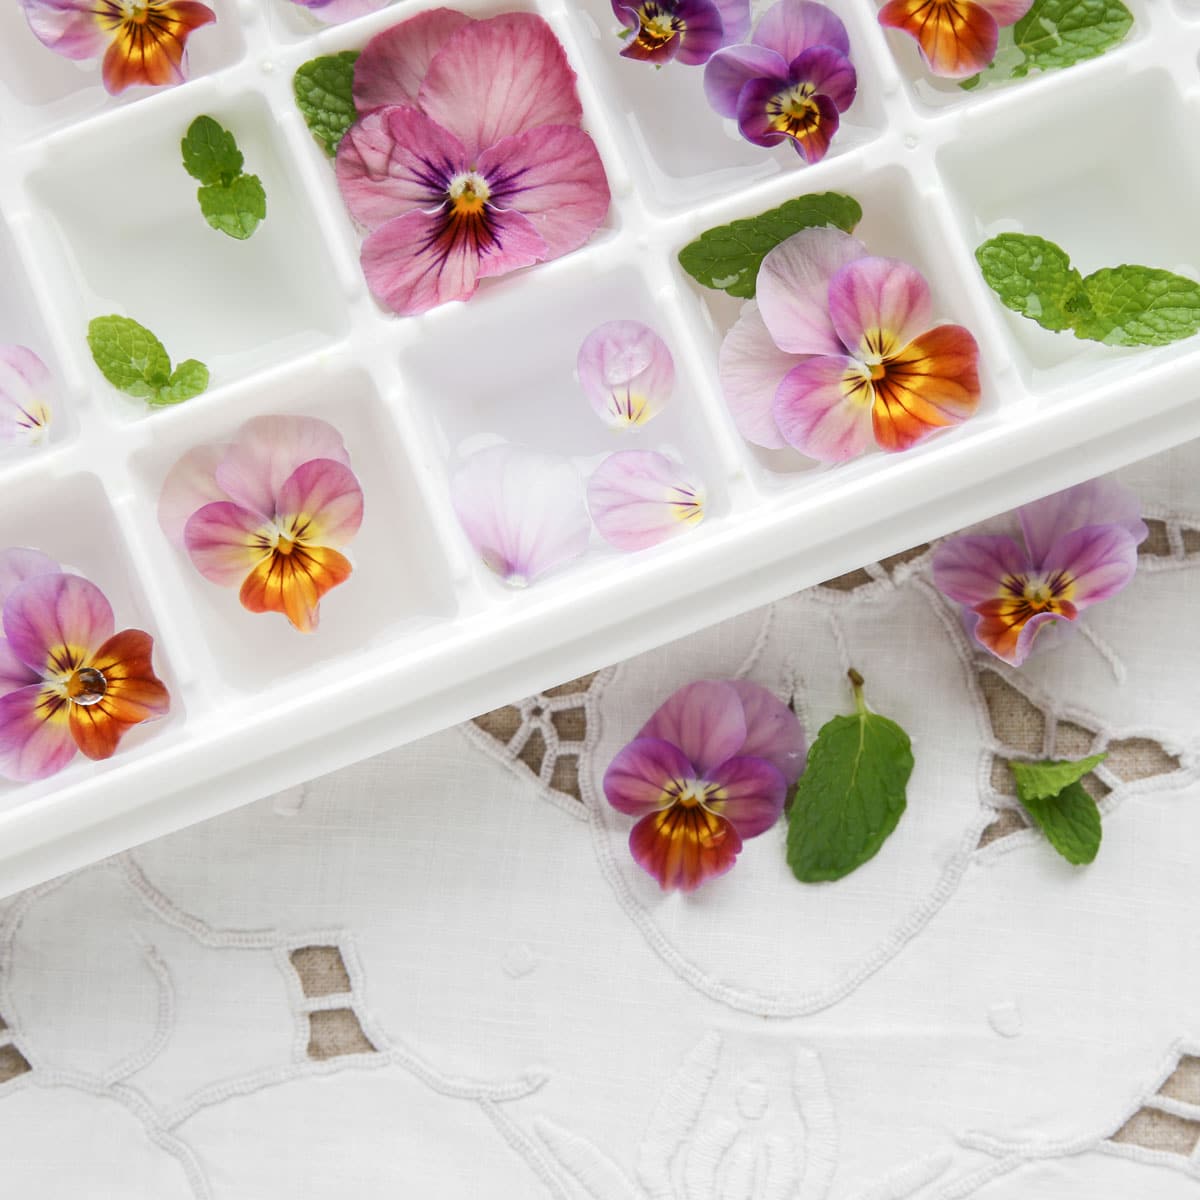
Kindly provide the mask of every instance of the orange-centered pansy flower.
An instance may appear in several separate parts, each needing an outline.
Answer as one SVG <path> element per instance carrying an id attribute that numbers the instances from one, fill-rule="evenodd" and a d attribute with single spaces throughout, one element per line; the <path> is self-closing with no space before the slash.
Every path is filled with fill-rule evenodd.
<path id="1" fill-rule="evenodd" d="M 888 0 L 879 13 L 879 24 L 905 32 L 917 41 L 922 57 L 932 74 L 948 78 L 965 78 L 976 74 L 990 65 L 997 53 L 999 28 L 1016 24 L 1029 10 L 1033 0 Z"/>
<path id="2" fill-rule="evenodd" d="M 193 30 L 217 20 L 214 11 L 196 0 L 20 0 L 31 28 L 41 42 L 64 57 L 78 60 L 103 57 L 102 71 L 105 88 L 115 95 L 134 85 L 161 86 L 182 82 L 186 76 L 186 43 Z"/>

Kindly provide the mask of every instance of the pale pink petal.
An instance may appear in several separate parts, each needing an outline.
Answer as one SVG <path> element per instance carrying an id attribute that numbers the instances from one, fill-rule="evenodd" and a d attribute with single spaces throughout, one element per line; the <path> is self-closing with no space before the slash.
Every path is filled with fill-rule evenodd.
<path id="1" fill-rule="evenodd" d="M 829 317 L 829 288 L 831 280 L 843 267 L 867 255 L 866 248 L 853 237 L 836 228 L 815 228 L 802 230 L 773 248 L 764 258 L 757 277 L 756 296 L 762 318 L 778 348 L 792 354 L 841 354 L 845 350 Z"/>
<path id="2" fill-rule="evenodd" d="M 672 801 L 666 790 L 673 784 L 677 793 L 694 775 L 691 763 L 679 748 L 667 741 L 648 737 L 640 737 L 625 746 L 610 763 L 603 780 L 603 789 L 608 802 L 619 811 L 636 817 L 665 806 Z"/>
<path id="3" fill-rule="evenodd" d="M 33 781 L 49 777 L 62 770 L 76 754 L 77 750 L 67 718 L 67 703 L 39 683 L 12 691 L 0 697 L 0 777 L 19 782 Z"/>
<path id="4" fill-rule="evenodd" d="M 593 409 L 611 429 L 634 428 L 653 418 L 669 400 L 675 381 L 674 361 L 668 346 L 652 328 L 636 321 L 621 320 L 608 322 L 592 330 L 581 345 L 576 364 L 580 382 Z"/>
<path id="5" fill-rule="evenodd" d="M 778 0 L 760 19 L 752 37 L 752 43 L 774 50 L 789 63 L 805 50 L 816 45 L 830 46 L 845 55 L 850 53 L 849 39 L 844 24 L 828 7 L 813 0 Z"/>
<path id="6" fill-rule="evenodd" d="M 738 755 L 762 759 L 772 764 L 782 775 L 789 788 L 803 772 L 806 764 L 807 744 L 804 729 L 796 714 L 773 693 L 764 687 L 745 680 L 737 679 L 729 681 L 741 699 L 747 730 L 746 739 Z"/>
<path id="7" fill-rule="evenodd" d="M 587 490 L 588 507 L 598 532 L 610 544 L 623 551 L 635 551 L 655 545 L 699 523 L 704 517 L 705 490 L 677 461 L 655 451 L 628 450 L 613 453 L 604 460 L 590 478 Z"/>
<path id="8" fill-rule="evenodd" d="M 388 4 L 391 0 L 293 0 L 299 5 L 307 9 L 312 15 L 325 24 L 341 23 L 379 10 Z"/>
<path id="9" fill-rule="evenodd" d="M 417 106 L 420 87 L 432 59 L 453 33 L 471 22 L 471 18 L 452 9 L 440 8 L 424 12 L 381 32 L 367 43 L 355 64 L 353 98 L 359 114 L 364 115 L 382 107 L 396 105 Z"/>
<path id="10" fill-rule="evenodd" d="M 1033 573 L 1034 567 L 1018 544 L 1011 538 L 997 535 L 960 535 L 947 540 L 937 547 L 932 558 L 932 572 L 935 585 L 945 596 L 970 608 L 1002 595 L 1004 580 L 1026 577 Z"/>
<path id="11" fill-rule="evenodd" d="M 801 453 L 823 462 L 836 463 L 852 459 L 874 445 L 872 418 L 872 391 L 855 362 L 843 356 L 821 356 L 807 359 L 792 369 L 779 385 L 773 412 L 776 423 L 785 441 Z"/>
<path id="12" fill-rule="evenodd" d="M 514 210 L 528 220 L 547 245 L 541 259 L 553 259 L 582 246 L 603 223 L 610 205 L 610 191 L 602 162 L 590 136 L 575 126 L 555 124 L 506 138 L 488 148 L 478 159 L 477 169 L 489 186 L 491 208 L 504 211 Z"/>
<path id="13" fill-rule="evenodd" d="M 36 549 L 21 547 L 15 547 L 0 551 L 0 610 L 17 586 L 33 576 L 62 573 L 62 567 L 48 556 Z"/>
<path id="14" fill-rule="evenodd" d="M 638 733 L 638 738 L 659 738 L 678 747 L 701 775 L 739 753 L 746 740 L 747 728 L 743 706 L 735 688 L 726 681 L 698 681 L 679 688 L 659 707 Z"/>
<path id="15" fill-rule="evenodd" d="M 420 107 L 433 119 L 460 138 L 472 159 L 502 139 L 546 125 L 581 125 L 582 111 L 576 92 L 575 75 L 560 44 L 544 19 L 534 14 L 515 12 L 468 24 L 453 33 L 431 60 L 419 93 Z"/>
<path id="16" fill-rule="evenodd" d="M 288 478 L 301 464 L 317 459 L 328 459 L 350 466 L 350 458 L 340 434 L 332 425 L 318 418 L 288 415 L 267 415 L 250 419 L 241 426 L 215 472 L 216 482 L 227 496 L 239 504 L 269 518 L 275 517 L 278 493 Z"/>
<path id="17" fill-rule="evenodd" d="M 95 0 L 18 0 L 34 34 L 44 45 L 67 58 L 81 60 L 99 57 L 107 50 L 111 37 L 97 19 L 95 13 Z"/>
<path id="18" fill-rule="evenodd" d="M 52 417 L 50 401 L 53 391 L 53 382 L 50 372 L 40 357 L 27 347 L 16 345 L 0 345 L 0 444 L 13 443 L 27 446 L 40 444 L 46 437 Z"/>
<path id="19" fill-rule="evenodd" d="M 1032 6 L 1033 0 L 975 0 L 988 11 L 999 27 L 1006 27 L 1014 24 L 1027 14 Z"/>
<path id="20" fill-rule="evenodd" d="M 14 655 L 31 670 L 49 675 L 80 665 L 114 633 L 113 611 L 107 599 L 97 586 L 76 574 L 35 574 L 16 587 L 4 602 L 2 623 L 5 636 Z"/>
<path id="21" fill-rule="evenodd" d="M 707 781 L 721 788 L 720 798 L 706 803 L 734 826 L 741 838 L 746 839 L 760 835 L 774 825 L 782 812 L 789 786 L 778 768 L 764 759 L 739 755 L 717 766 L 706 774 Z"/>
<path id="22" fill-rule="evenodd" d="M 1077 485 L 1021 507 L 1018 514 L 1030 557 L 1035 565 L 1039 566 L 1056 540 L 1075 529 L 1090 525 L 1116 524 L 1123 528 L 1140 544 L 1149 533 L 1141 517 L 1141 502 L 1136 494 L 1111 478 L 1101 478 Z"/>
<path id="23" fill-rule="evenodd" d="M 828 292 L 830 317 L 840 339 L 849 352 L 863 362 L 878 362 L 897 353 L 930 327 L 932 316 L 932 300 L 927 282 L 916 268 L 900 260 L 868 255 L 844 266 L 830 282 Z"/>
<path id="24" fill-rule="evenodd" d="M 19 660 L 9 645 L 8 640 L 0 636 L 0 695 L 41 681 L 41 676 Z"/>
<path id="25" fill-rule="evenodd" d="M 190 516 L 184 532 L 185 547 L 196 569 L 207 579 L 221 586 L 240 586 L 258 564 L 272 552 L 275 543 L 277 531 L 274 525 L 264 520 L 263 515 L 229 501 L 208 504 Z"/>
<path id="26" fill-rule="evenodd" d="M 467 168 L 466 153 L 461 143 L 444 129 L 414 108 L 392 107 L 375 111 L 356 123 L 340 141 L 336 159 L 336 175 L 344 203 L 353 217 L 369 229 L 375 229 L 388 221 L 414 209 L 430 211 L 443 207 L 452 178 Z"/>
<path id="27" fill-rule="evenodd" d="M 771 449 L 782 449 L 787 443 L 780 432 L 774 416 L 775 397 L 783 379 L 803 358 L 783 352 L 776 346 L 757 309 L 746 309 L 724 338 L 719 355 L 719 375 L 726 402 L 739 432 L 750 442 Z"/>
<path id="28" fill-rule="evenodd" d="M 357 533 L 362 523 L 364 503 L 362 489 L 353 471 L 342 463 L 326 459 L 315 459 L 301 465 L 281 487 L 278 499 L 278 523 L 285 533 L 299 535 L 310 545 L 339 548 L 348 544 Z"/>
<path id="29" fill-rule="evenodd" d="M 229 498 L 217 482 L 216 471 L 229 449 L 228 443 L 195 447 L 184 454 L 167 475 L 163 483 L 158 506 L 158 518 L 160 526 L 169 541 L 179 549 L 184 548 L 184 528 L 191 515 L 207 504 Z"/>
<path id="30" fill-rule="evenodd" d="M 1109 598 L 1123 589 L 1133 579 L 1137 566 L 1137 542 L 1129 532 L 1117 525 L 1093 525 L 1074 530 L 1061 538 L 1052 545 L 1042 565 L 1042 572 L 1048 579 L 1069 578 L 1071 582 L 1066 598 L 1080 610 Z"/>
<path id="31" fill-rule="evenodd" d="M 477 452 L 463 462 L 451 479 L 451 498 L 461 526 L 486 565 L 512 586 L 524 586 L 584 553 L 590 536 L 590 524 L 577 474 L 569 461 L 502 444 Z"/>

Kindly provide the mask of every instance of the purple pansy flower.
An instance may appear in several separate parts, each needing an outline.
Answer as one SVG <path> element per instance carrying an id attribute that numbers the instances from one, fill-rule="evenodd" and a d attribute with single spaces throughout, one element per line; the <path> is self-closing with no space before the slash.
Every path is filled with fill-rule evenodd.
<path id="1" fill-rule="evenodd" d="M 824 157 L 839 126 L 840 114 L 848 109 L 856 96 L 857 74 L 849 58 L 849 39 L 843 23 L 830 9 L 812 0 L 780 0 L 761 18 L 749 44 L 725 47 L 711 57 L 705 71 L 705 88 L 710 104 L 722 116 L 737 120 L 742 135 L 755 144 L 772 147 L 788 139 L 805 162 L 814 163 Z"/>
<path id="2" fill-rule="evenodd" d="M 661 65 L 673 60 L 689 65 L 702 65 L 720 48 L 740 41 L 750 29 L 750 0 L 611 0 L 614 13 L 628 32 L 628 43 L 621 52 L 624 57 Z"/>
<path id="3" fill-rule="evenodd" d="M 1038 635 L 1046 626 L 1076 621 L 1083 610 L 1118 593 L 1133 579 L 1137 564 L 1137 546 L 1147 535 L 1137 496 L 1112 480 L 1100 479 L 1062 491 L 1017 510 L 1022 539 L 998 535 L 968 535 L 953 537 L 938 547 L 933 558 L 933 575 L 937 588 L 962 607 L 967 627 L 979 645 L 1015 667 L 1021 665 L 1036 647 Z"/>
<path id="4" fill-rule="evenodd" d="M 771 829 L 781 813 L 788 790 L 805 768 L 806 742 L 804 731 L 795 714 L 767 689 L 742 680 L 694 682 L 676 691 L 611 762 L 602 785 L 611 806 L 638 819 L 628 839 L 635 860 L 667 890 L 689 891 L 732 868 L 745 840 Z"/>

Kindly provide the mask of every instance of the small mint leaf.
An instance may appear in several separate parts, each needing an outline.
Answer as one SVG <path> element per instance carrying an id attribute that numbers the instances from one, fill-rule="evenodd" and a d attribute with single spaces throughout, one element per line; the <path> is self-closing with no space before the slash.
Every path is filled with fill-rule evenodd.
<path id="1" fill-rule="evenodd" d="M 335 155 L 343 135 L 354 123 L 358 116 L 353 97 L 354 66 L 358 56 L 358 51 L 344 51 L 337 54 L 323 56 L 305 63 L 294 73 L 293 86 L 296 102 L 310 130 L 331 157 Z"/>
<path id="2" fill-rule="evenodd" d="M 1076 325 L 1076 336 L 1116 346 L 1162 346 L 1191 336 L 1200 331 L 1200 283 L 1165 270 L 1139 266 L 1124 265 L 1100 270 L 1082 280 L 1089 311 Z"/>
<path id="3" fill-rule="evenodd" d="M 1097 56 L 1123 41 L 1133 24 L 1132 12 L 1119 0 L 1035 0 L 1030 9 L 1013 27 L 1014 46 L 1024 54 L 1024 61 L 1011 69 L 1011 77 L 1022 78 L 1032 70 L 1060 69 Z"/>
<path id="4" fill-rule="evenodd" d="M 1079 781 L 1108 757 L 1104 752 L 1078 760 L 1045 760 L 1032 763 L 1013 761 L 1009 764 L 1015 780 L 1019 798 L 1024 803 L 1049 799 L 1070 785 Z"/>
<path id="5" fill-rule="evenodd" d="M 96 365 L 107 380 L 116 388 L 138 398 L 148 399 L 169 382 L 171 371 L 170 359 L 164 347 L 155 335 L 134 320 L 116 314 L 93 319 L 89 324 L 87 339 Z"/>
<path id="6" fill-rule="evenodd" d="M 151 405 L 162 406 L 177 404 L 192 398 L 204 392 L 209 385 L 209 371 L 206 365 L 194 359 L 189 359 L 179 364 L 171 375 L 167 384 L 159 389 L 154 396 L 148 398 Z"/>
<path id="7" fill-rule="evenodd" d="M 829 192 L 798 197 L 759 215 L 708 230 L 678 253 L 679 262 L 687 272 L 703 285 L 739 298 L 754 298 L 759 268 L 766 254 L 777 245 L 802 229 L 831 225 L 850 233 L 862 218 L 861 206 L 850 196 Z"/>
<path id="8" fill-rule="evenodd" d="M 975 256 L 986 281 L 1006 307 L 1036 322 L 1044 328 L 1054 331 L 1074 328 L 1080 306 L 1085 304 L 1083 279 L 1060 247 L 1043 238 L 1017 233 L 1004 233 L 986 241 L 976 249 Z"/>
<path id="9" fill-rule="evenodd" d="M 202 114 L 193 121 L 181 143 L 183 164 L 188 173 L 203 185 L 229 184 L 241 174 L 244 160 L 233 135 L 212 118 Z"/>
<path id="10" fill-rule="evenodd" d="M 241 175 L 230 183 L 204 186 L 198 189 L 198 199 L 202 213 L 211 227 L 238 240 L 248 239 L 266 216 L 266 196 L 261 182 L 256 175 Z"/>
<path id="11" fill-rule="evenodd" d="M 1023 805 L 1058 853 L 1071 864 L 1080 865 L 1092 862 L 1098 853 L 1102 838 L 1102 826 L 1099 811 L 1095 802 L 1078 781 L 1071 783 L 1055 795 L 1042 799 L 1022 800 Z"/>

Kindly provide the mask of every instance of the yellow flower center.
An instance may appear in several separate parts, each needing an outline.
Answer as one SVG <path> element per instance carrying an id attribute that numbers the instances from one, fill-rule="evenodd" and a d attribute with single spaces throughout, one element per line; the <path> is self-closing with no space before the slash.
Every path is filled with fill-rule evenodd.
<path id="1" fill-rule="evenodd" d="M 108 688 L 107 680 L 99 670 L 89 667 L 83 667 L 74 671 L 67 682 L 66 689 L 67 698 L 74 703 L 84 706 L 94 705 L 104 698 Z"/>
<path id="2" fill-rule="evenodd" d="M 669 43 L 684 31 L 682 22 L 665 12 L 656 3 L 646 3 L 639 11 L 639 30 L 637 36 L 638 43 L 647 51 L 654 51 Z"/>
<path id="3" fill-rule="evenodd" d="M 476 172 L 467 172 L 455 176 L 449 185 L 448 194 L 454 214 L 458 216 L 471 216 L 481 213 L 490 199 L 490 189 L 485 179 Z"/>
<path id="4" fill-rule="evenodd" d="M 286 556 L 291 554 L 296 546 L 296 541 L 280 533 L 275 549 L 278 554 Z"/>
<path id="5" fill-rule="evenodd" d="M 812 134 L 821 124 L 820 110 L 813 96 L 815 90 L 812 84 L 804 83 L 778 93 L 767 102 L 767 111 L 771 126 L 775 130 L 793 138 L 802 139 Z"/>

